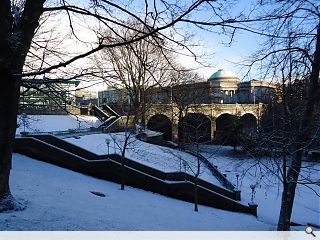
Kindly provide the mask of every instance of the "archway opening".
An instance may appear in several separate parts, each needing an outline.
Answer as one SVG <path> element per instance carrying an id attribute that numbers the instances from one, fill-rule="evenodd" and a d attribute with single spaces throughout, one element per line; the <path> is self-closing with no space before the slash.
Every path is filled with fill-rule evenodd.
<path id="1" fill-rule="evenodd" d="M 235 146 L 239 145 L 240 141 L 241 129 L 242 129 L 241 122 L 238 116 L 233 115 L 229 114 L 222 114 L 216 119 L 216 123 L 215 142 L 219 144 L 226 145 Z"/>
<path id="2" fill-rule="evenodd" d="M 172 140 L 172 124 L 170 119 L 166 116 L 162 114 L 156 114 L 150 118 L 147 124 L 147 128 L 153 131 L 155 131 L 163 133 L 163 136 L 164 140 L 168 141 Z"/>
<path id="3" fill-rule="evenodd" d="M 211 141 L 211 120 L 203 114 L 201 113 L 190 113 L 180 120 L 178 128 L 179 132 L 179 141 L 182 142 L 195 142 L 202 143 Z"/>
<path id="4" fill-rule="evenodd" d="M 257 119 L 253 114 L 247 113 L 242 116 L 241 117 L 242 133 L 246 135 L 251 135 L 255 133 L 256 133 L 257 129 Z"/>

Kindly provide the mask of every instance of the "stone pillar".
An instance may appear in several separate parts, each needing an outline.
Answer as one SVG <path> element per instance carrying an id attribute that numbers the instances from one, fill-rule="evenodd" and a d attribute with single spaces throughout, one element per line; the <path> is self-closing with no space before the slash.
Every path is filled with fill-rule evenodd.
<path id="1" fill-rule="evenodd" d="M 241 201 L 241 191 L 240 190 L 236 190 L 234 191 L 235 195 L 235 200 L 240 201 Z"/>
<path id="2" fill-rule="evenodd" d="M 248 203 L 250 209 L 250 213 L 255 216 L 257 217 L 257 209 L 258 205 L 254 203 Z"/>

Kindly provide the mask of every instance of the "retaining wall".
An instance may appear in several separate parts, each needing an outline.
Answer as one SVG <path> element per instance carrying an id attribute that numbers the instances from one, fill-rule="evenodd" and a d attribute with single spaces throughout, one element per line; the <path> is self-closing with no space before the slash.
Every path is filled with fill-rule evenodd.
<path id="1" fill-rule="evenodd" d="M 120 183 L 121 179 L 121 156 L 113 154 L 100 156 L 85 150 L 65 141 L 50 135 L 37 135 L 30 137 L 26 137 L 16 138 L 14 151 L 28 156 L 37 159 L 89 175 L 115 182 Z M 134 187 L 190 202 L 194 202 L 194 177 L 188 174 L 182 173 L 166 173 L 139 163 L 126 158 L 124 160 L 125 184 Z M 198 181 L 198 194 L 199 204 L 237 212 L 251 213 L 249 206 L 244 205 L 234 200 L 236 197 L 234 192 L 227 190 L 200 179 Z"/>

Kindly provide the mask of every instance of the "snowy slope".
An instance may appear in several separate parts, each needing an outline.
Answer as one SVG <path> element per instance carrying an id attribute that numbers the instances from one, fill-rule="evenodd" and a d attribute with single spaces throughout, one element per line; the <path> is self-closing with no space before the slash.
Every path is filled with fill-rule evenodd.
<path id="1" fill-rule="evenodd" d="M 236 173 L 239 174 L 238 182 L 239 188 L 242 192 L 242 198 L 243 202 L 250 202 L 252 193 L 250 186 L 252 184 L 256 185 L 254 198 L 254 202 L 258 203 L 258 215 L 261 220 L 268 223 L 276 224 L 278 220 L 280 209 L 282 188 L 281 183 L 267 168 L 271 170 L 275 168 L 273 160 L 266 158 L 254 159 L 236 154 L 232 151 L 232 147 L 222 146 L 204 145 L 202 148 L 202 154 L 208 158 L 213 164 L 218 166 L 221 171 L 226 173 L 228 179 L 236 185 Z M 305 225 L 308 223 L 314 223 L 320 226 L 320 198 L 316 195 L 320 193 L 320 185 L 311 184 L 307 187 L 302 185 L 297 186 L 295 201 L 291 221 Z M 319 182 L 320 180 L 320 163 L 303 162 L 301 173 L 304 176 Z M 257 160 L 259 160 L 259 164 L 257 164 Z"/>
<path id="2" fill-rule="evenodd" d="M 60 131 L 65 131 L 71 129 L 82 129 L 99 126 L 101 123 L 96 117 L 92 116 L 86 116 L 80 115 L 82 116 L 66 115 L 27 115 L 24 121 L 21 116 L 18 116 L 18 121 L 17 119 L 18 127 L 16 131 L 16 135 L 23 131 L 32 132 L 39 132 Z"/>
<path id="3" fill-rule="evenodd" d="M 253 159 L 243 156 L 233 155 L 230 147 L 212 146 L 202 146 L 202 153 L 223 172 L 227 174 L 228 179 L 236 185 L 236 173 L 239 173 L 239 187 L 242 192 L 242 202 L 246 204 L 251 201 L 251 192 L 250 185 L 256 184 L 256 191 L 254 200 L 258 205 L 258 219 L 248 215 L 224 211 L 201 206 L 199 213 L 192 212 L 192 204 L 168 198 L 155 194 L 127 187 L 126 191 L 120 191 L 118 185 L 89 177 L 63 169 L 16 154 L 14 156 L 10 186 L 14 195 L 27 206 L 25 211 L 0 214 L 0 230 L 7 230 L 275 230 L 279 212 L 281 196 L 281 186 L 279 187 L 278 180 L 268 174 L 261 174 L 260 168 Z M 196 158 L 179 151 L 146 143 L 134 139 L 130 143 L 126 156 L 130 158 L 166 172 L 184 170 L 181 161 L 186 160 L 193 169 Z M 292 221 L 302 224 L 309 222 L 320 224 L 320 201 L 313 191 L 303 186 L 298 186 L 293 213 Z M 119 152 L 123 138 L 123 133 L 111 135 L 105 134 L 83 136 L 79 139 L 69 138 L 65 140 L 98 154 L 106 154 L 108 150 L 105 140 L 110 138 L 109 153 Z M 79 128 L 79 123 L 74 116 L 31 116 L 34 121 L 30 121 L 29 131 L 52 131 L 74 129 Z M 80 123 L 80 128 L 95 126 L 98 122 L 96 118 L 86 117 Z M 219 186 L 219 182 L 203 167 L 201 177 Z M 303 174 L 310 174 L 314 178 L 319 180 L 320 164 L 313 164 L 312 170 Z M 89 192 L 96 191 L 104 193 L 107 197 L 99 197 Z M 312 186 L 319 194 L 320 186 Z M 24 130 L 22 124 L 16 133 Z M 304 230 L 303 226 L 292 229 Z M 310 169 L 309 163 L 303 169 Z M 268 159 L 262 159 L 262 164 Z M 113 139 L 120 145 L 114 144 Z M 191 173 L 190 169 L 186 170 Z"/>
<path id="4" fill-rule="evenodd" d="M 238 183 L 238 187 L 241 191 L 242 203 L 245 204 L 251 202 L 252 191 L 249 185 L 256 185 L 254 197 L 253 201 L 258 204 L 258 219 L 269 224 L 276 225 L 279 217 L 282 188 L 278 180 L 271 174 L 264 171 L 262 166 L 268 166 L 270 160 L 265 158 L 260 160 L 259 166 L 256 161 L 246 156 L 234 154 L 232 147 L 207 145 L 201 148 L 201 153 L 211 161 L 213 165 L 217 165 L 220 171 L 227 174 L 227 178 L 237 186 L 236 173 L 239 173 Z M 179 171 L 180 166 L 179 161 L 183 159 L 189 162 L 192 168 L 194 169 L 195 158 L 185 153 L 175 150 L 134 140 L 128 147 L 127 156 L 134 160 L 158 169 L 169 172 L 172 171 Z M 298 185 L 292 218 L 292 221 L 298 223 L 305 225 L 310 222 L 320 225 L 320 199 L 312 190 L 304 186 Z M 115 151 L 112 139 L 115 138 L 120 142 L 123 133 L 118 133 L 116 137 L 112 134 L 99 134 L 83 136 L 79 139 L 69 138 L 65 140 L 98 154 L 106 154 L 108 150 L 105 141 L 108 137 L 111 141 L 109 148 L 110 153 L 119 152 L 119 148 L 115 144 Z M 220 184 L 204 166 L 200 177 L 219 186 Z M 312 167 L 313 171 L 309 171 L 313 179 L 320 179 L 319 173 L 320 171 L 320 164 L 308 163 L 313 165 Z M 320 186 L 312 185 L 313 189 L 320 193 Z M 303 227 L 295 227 L 292 229 L 303 229 Z M 192 170 L 188 172 L 192 175 Z"/>
<path id="5" fill-rule="evenodd" d="M 87 176 L 32 159 L 18 154 L 14 154 L 10 185 L 12 192 L 16 198 L 27 206 L 24 211 L 0 213 L 0 230 L 273 230 L 274 226 L 261 222 L 251 215 L 236 213 L 200 206 L 199 212 L 193 212 L 193 204 L 184 202 L 141 190 L 127 187 L 125 191 L 119 190 L 119 185 Z M 90 191 L 100 192 L 106 195 L 104 198 L 94 195 Z"/>

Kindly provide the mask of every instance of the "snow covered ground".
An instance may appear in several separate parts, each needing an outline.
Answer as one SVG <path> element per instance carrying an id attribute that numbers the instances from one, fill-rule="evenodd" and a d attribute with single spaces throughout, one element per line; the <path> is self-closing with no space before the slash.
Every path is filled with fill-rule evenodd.
<path id="1" fill-rule="evenodd" d="M 77 129 L 83 129 L 93 127 L 97 127 L 101 123 L 96 117 L 92 116 L 85 116 L 63 115 L 27 115 L 26 118 L 22 118 L 22 116 L 18 116 L 18 127 L 15 134 L 19 134 L 24 131 L 31 132 L 40 132 L 61 131 L 66 131 L 72 129 L 72 130 Z"/>
<path id="2" fill-rule="evenodd" d="M 251 201 L 251 192 L 250 185 L 256 185 L 254 201 L 258 204 L 258 219 L 246 214 L 235 213 L 202 206 L 199 213 L 193 212 L 193 204 L 184 202 L 141 190 L 128 187 L 122 192 L 117 184 L 97 179 L 34 160 L 18 154 L 14 154 L 10 185 L 13 195 L 27 207 L 24 211 L 0 213 L 0 230 L 7 230 L 174 230 L 275 230 L 279 212 L 281 196 L 281 187 L 273 176 L 266 172 L 262 171 L 267 159 L 260 159 L 261 164 L 257 165 L 255 161 L 243 155 L 233 154 L 230 147 L 212 146 L 202 146 L 202 153 L 227 176 L 230 181 L 237 185 L 236 173 L 239 173 L 238 186 L 242 192 L 242 202 L 246 204 Z M 188 162 L 191 168 L 194 168 L 195 158 L 185 153 L 167 148 L 145 143 L 131 138 L 126 155 L 130 158 L 166 172 L 179 171 L 184 171 L 183 160 Z M 319 198 L 312 190 L 300 185 L 297 190 L 292 221 L 302 224 L 311 223 L 320 224 L 320 205 Z M 123 140 L 123 134 L 94 134 L 65 140 L 98 154 L 108 154 L 106 139 L 110 139 L 109 148 L 109 153 L 120 152 Z M 79 123 L 74 116 L 30 116 L 33 120 L 25 131 L 53 131 L 73 129 L 79 128 Z M 303 174 L 309 174 L 314 178 L 319 180 L 319 164 L 305 163 L 303 167 L 308 170 Z M 99 123 L 96 118 L 86 117 L 80 123 L 80 128 L 95 126 Z M 202 168 L 201 178 L 216 184 L 220 184 L 208 171 Z M 102 192 L 106 197 L 100 197 L 90 192 Z M 21 122 L 17 133 L 24 130 Z M 319 193 L 319 186 L 311 186 Z M 297 230 L 304 230 L 304 227 L 293 227 Z"/>
<path id="3" fill-rule="evenodd" d="M 206 157 L 215 165 L 217 165 L 220 171 L 227 174 L 228 179 L 237 187 L 237 179 L 236 174 L 239 174 L 238 181 L 238 187 L 242 193 L 241 195 L 243 204 L 251 203 L 252 191 L 250 186 L 255 184 L 254 202 L 258 204 L 258 219 L 266 223 L 276 226 L 279 215 L 282 189 L 279 180 L 264 168 L 268 167 L 271 168 L 270 159 L 262 158 L 258 165 L 256 160 L 244 155 L 235 154 L 232 147 L 206 145 L 201 148 L 202 154 Z M 146 143 L 138 140 L 132 140 L 129 145 L 126 156 L 134 160 L 150 166 L 167 172 L 180 170 L 180 160 L 182 159 L 188 162 L 192 169 L 195 169 L 196 158 L 180 151 Z M 304 225 L 308 223 L 312 223 L 320 225 L 320 200 L 313 190 L 320 194 L 320 185 L 309 185 L 312 189 L 298 184 L 293 212 L 292 221 Z M 109 153 L 120 152 L 119 146 L 123 146 L 123 133 L 115 134 L 99 134 L 84 136 L 78 139 L 71 138 L 65 139 L 69 142 L 93 152 L 97 154 L 106 154 L 108 151 L 105 140 L 110 138 Z M 305 176 L 307 170 L 312 179 L 319 180 L 320 165 L 315 163 L 304 163 L 302 172 Z M 221 185 L 203 165 L 200 177 L 208 181 L 221 186 Z M 120 145 L 112 143 L 114 138 Z M 303 229 L 303 227 L 295 227 L 292 229 Z M 189 168 L 188 172 L 192 174 Z"/>
<path id="4" fill-rule="evenodd" d="M 114 183 L 97 179 L 25 157 L 18 154 L 14 154 L 10 185 L 13 195 L 27 207 L 24 211 L 0 213 L 0 230 L 7 230 L 117 230 L 222 230 L 273 230 L 274 226 L 263 222 L 248 214 L 237 213 L 201 206 L 198 213 L 193 211 L 193 204 L 169 198 L 149 192 L 128 187 L 123 191 L 119 189 L 119 185 Z M 106 197 L 101 197 L 90 193 L 97 192 L 103 193 Z"/>
<path id="5" fill-rule="evenodd" d="M 279 216 L 281 199 L 282 187 L 278 179 L 271 172 L 275 169 L 274 160 L 266 158 L 258 159 L 254 159 L 239 153 L 234 152 L 232 147 L 222 146 L 204 145 L 201 149 L 202 154 L 214 164 L 212 165 L 217 165 L 220 171 L 227 174 L 227 178 L 236 186 L 237 180 L 236 174 L 239 173 L 238 182 L 238 186 L 242 193 L 242 202 L 250 202 L 252 193 L 250 185 L 255 185 L 254 202 L 258 203 L 258 219 L 266 223 L 272 224 L 276 224 Z M 303 224 L 312 223 L 320 225 L 320 185 L 313 184 L 305 186 L 299 184 L 296 191 L 295 201 L 291 220 L 296 223 Z M 303 162 L 301 175 L 309 179 L 320 182 L 320 163 Z"/>

